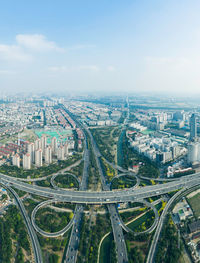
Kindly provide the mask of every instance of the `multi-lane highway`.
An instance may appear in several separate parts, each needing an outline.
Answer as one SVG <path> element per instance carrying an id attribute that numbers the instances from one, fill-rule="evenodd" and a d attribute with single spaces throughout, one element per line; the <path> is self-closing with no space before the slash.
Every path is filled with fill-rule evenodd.
<path id="1" fill-rule="evenodd" d="M 126 246 L 120 221 L 116 206 L 113 204 L 108 204 L 108 208 L 110 215 L 114 238 L 116 244 L 117 260 L 118 263 L 127 263 L 128 261 Z M 92 135 L 90 131 L 86 127 L 81 124 L 77 123 L 85 130 L 85 134 L 89 134 L 92 146 L 92 150 L 94 154 L 96 162 L 99 172 L 102 185 L 102 189 L 105 191 L 110 191 L 110 186 L 106 181 L 106 179 L 103 172 L 100 160 L 100 155 L 101 155 Z M 81 188 L 81 190 L 85 189 L 86 187 L 87 186 Z M 87 159 L 89 163 L 89 158 L 87 158 Z"/>
<path id="2" fill-rule="evenodd" d="M 73 225 L 67 250 L 66 253 L 66 255 L 65 256 L 64 254 L 65 262 L 75 263 L 77 258 L 78 249 L 80 238 L 80 234 L 82 221 L 83 211 L 84 209 L 82 205 L 78 204 L 75 209 L 74 214 L 73 221 Z M 84 147 L 84 165 L 83 169 L 82 178 L 80 185 L 80 190 L 85 190 L 87 189 L 88 179 L 89 173 L 88 175 L 89 157 L 89 153 L 86 135 L 85 134 Z"/>
<path id="3" fill-rule="evenodd" d="M 110 192 L 104 176 L 103 185 L 103 191 L 97 192 L 89 192 L 84 189 L 87 184 L 86 177 L 83 181 L 84 186 L 82 191 L 71 191 L 60 189 L 53 189 L 41 187 L 34 185 L 30 185 L 19 180 L 2 174 L 0 174 L 0 182 L 5 184 L 7 187 L 11 185 L 21 190 L 60 201 L 70 202 L 79 204 L 83 203 L 100 204 L 98 203 L 111 204 L 121 202 L 134 201 L 138 201 L 148 197 L 160 195 L 182 188 L 186 189 L 200 184 L 200 172 L 195 174 L 186 176 L 167 183 L 144 187 L 135 189 L 135 188 L 119 191 L 111 191 Z M 83 206 L 79 205 L 75 209 L 72 233 L 70 239 L 65 262 L 76 262 L 77 251 L 80 234 L 80 227 L 83 210 Z M 115 209 L 116 209 L 114 205 L 109 205 L 108 208 L 111 215 L 111 221 L 114 235 L 117 247 L 117 252 L 119 251 L 126 250 L 123 234 L 121 230 L 120 222 Z M 118 252 L 118 258 L 119 262 L 126 262 L 126 255 L 124 261 L 124 252 Z M 153 251 L 150 254 L 154 255 L 156 246 L 159 236 L 160 235 L 155 235 L 156 241 L 153 242 L 154 245 L 150 251 Z M 160 233 L 163 223 L 161 219 L 156 232 Z M 85 170 L 89 162 L 87 153 L 85 159 Z M 36 245 L 35 252 L 35 258 L 39 257 Z M 34 230 L 29 230 L 34 240 Z M 25 216 L 25 214 L 22 207 L 21 211 Z M 150 262 L 152 262 L 152 258 L 150 256 Z M 36 242 L 33 241 L 34 247 Z M 101 165 L 98 161 L 97 165 Z M 43 261 L 35 261 L 39 263 Z M 164 218 L 164 212 L 162 218 Z"/>
<path id="4" fill-rule="evenodd" d="M 80 233 L 82 221 L 83 211 L 84 210 L 82 205 L 77 205 L 74 212 L 73 226 L 72 229 L 68 246 L 66 253 L 66 255 L 64 255 L 64 263 L 68 262 L 72 263 L 76 262 L 78 250 L 80 238 Z"/>
<path id="5" fill-rule="evenodd" d="M 106 190 L 96 192 L 92 191 L 84 191 L 86 190 L 75 191 L 60 189 L 54 189 L 42 187 L 35 185 L 31 185 L 27 183 L 20 181 L 16 178 L 0 174 L 0 182 L 6 185 L 11 185 L 15 187 L 20 190 L 30 193 L 45 197 L 67 202 L 82 204 L 104 204 L 124 202 L 142 200 L 142 199 L 167 193 L 176 190 L 183 188 L 191 187 L 197 184 L 200 184 L 200 173 L 196 173 L 196 174 L 185 176 L 174 181 L 163 184 L 160 184 L 138 188 L 133 188 L 125 190 L 105 191 Z"/>
<path id="6" fill-rule="evenodd" d="M 110 214 L 110 218 L 113 232 L 113 234 L 116 246 L 117 258 L 117 262 L 120 263 L 126 263 L 128 262 L 128 258 L 125 241 L 121 225 L 121 223 L 118 212 L 115 204 L 108 204 L 107 206 Z M 106 191 L 110 191 L 110 184 L 108 184 L 104 175 L 101 164 L 99 154 L 99 150 L 90 131 L 88 129 L 88 133 L 90 137 L 93 151 L 95 156 L 96 161 L 100 176 L 103 190 Z"/>

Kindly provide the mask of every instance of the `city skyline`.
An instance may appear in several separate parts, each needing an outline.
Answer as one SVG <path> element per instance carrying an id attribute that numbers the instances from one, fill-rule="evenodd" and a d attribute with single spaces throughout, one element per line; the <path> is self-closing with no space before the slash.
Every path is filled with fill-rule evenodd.
<path id="1" fill-rule="evenodd" d="M 200 221 L 196 219 L 199 212 L 200 158 L 200 124 L 199 103 L 195 106 L 193 101 L 170 99 L 164 97 L 106 96 L 102 97 L 94 96 L 61 97 L 39 96 L 25 97 L 25 95 L 4 97 L 0 101 L 0 133 L 1 137 L 0 150 L 0 244 L 0 262 L 5 263 L 21 258 L 20 262 L 68 262 L 73 263 L 77 262 L 106 263 L 112 262 L 125 263 L 141 262 L 145 263 L 169 262 L 174 258 L 176 262 L 184 256 L 199 260 L 199 238 Z M 171 235 L 162 234 L 167 230 Z M 183 241 L 188 250 L 184 250 Z M 178 239 L 181 244 L 177 248 Z"/>

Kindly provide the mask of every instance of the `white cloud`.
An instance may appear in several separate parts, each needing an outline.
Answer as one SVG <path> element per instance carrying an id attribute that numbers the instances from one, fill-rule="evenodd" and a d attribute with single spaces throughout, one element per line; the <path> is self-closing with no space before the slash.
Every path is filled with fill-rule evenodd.
<path id="1" fill-rule="evenodd" d="M 21 47 L 14 45 L 4 45 L 0 44 L 0 59 L 7 60 L 12 60 L 27 61 L 31 59 L 32 57 L 32 56 L 24 52 L 22 48 L 21 50 Z"/>
<path id="2" fill-rule="evenodd" d="M 107 69 L 107 71 L 111 71 L 111 72 L 116 70 L 114 66 L 108 66 Z"/>
<path id="3" fill-rule="evenodd" d="M 79 45 L 75 45 L 67 48 L 67 50 L 78 50 L 82 49 L 93 48 L 97 46 L 90 44 L 84 44 L 86 45 L 82 44 L 77 44 Z"/>
<path id="4" fill-rule="evenodd" d="M 80 71 L 84 70 L 88 71 L 97 72 L 101 69 L 96 65 L 83 65 L 79 66 L 70 67 L 62 66 L 53 66 L 48 68 L 48 70 L 52 72 L 56 72 L 60 73 L 67 72 Z"/>
<path id="5" fill-rule="evenodd" d="M 95 71 L 99 71 L 100 69 L 98 66 L 94 65 L 83 65 L 76 68 L 79 70 L 84 70 Z"/>
<path id="6" fill-rule="evenodd" d="M 145 56 L 145 60 L 147 63 L 154 64 L 162 64 L 171 63 L 174 59 L 170 57 L 155 57 L 147 56 L 146 58 Z"/>
<path id="7" fill-rule="evenodd" d="M 190 63 L 190 62 L 187 58 L 183 57 L 145 57 L 145 61 L 148 67 L 149 66 L 156 66 L 160 67 L 166 66 L 172 69 L 176 70 L 189 65 Z"/>
<path id="8" fill-rule="evenodd" d="M 29 61 L 34 58 L 33 57 L 33 52 L 31 51 L 54 51 L 63 52 L 64 50 L 56 45 L 56 43 L 51 41 L 48 41 L 44 35 L 35 34 L 31 35 L 20 34 L 16 36 L 16 44 L 7 45 L 5 44 L 0 44 L 0 59 L 5 60 Z"/>
<path id="9" fill-rule="evenodd" d="M 53 66 L 48 68 L 49 71 L 54 72 L 61 72 L 59 73 L 66 72 L 81 71 L 83 70 L 88 71 L 97 72 L 101 70 L 101 68 L 99 66 L 95 65 L 81 65 L 79 66 L 74 66 L 70 67 L 64 66 Z M 110 72 L 114 72 L 116 69 L 115 67 L 110 65 L 111 66 L 108 66 L 104 68 L 103 69 Z"/>
<path id="10" fill-rule="evenodd" d="M 38 34 L 29 35 L 23 34 L 19 34 L 16 36 L 16 40 L 18 44 L 19 45 L 25 47 L 25 48 L 37 51 L 52 51 L 50 50 L 59 51 L 63 51 L 65 50 L 59 47 L 58 47 L 56 43 L 52 41 L 48 41 L 44 35 Z"/>
<path id="11" fill-rule="evenodd" d="M 49 41 L 44 35 L 40 34 L 18 34 L 15 39 L 16 39 L 15 43 L 9 45 L 0 43 L 0 60 L 21 61 L 28 61 L 33 59 L 36 54 L 36 52 L 64 52 L 72 50 L 77 50 L 87 48 L 91 48 L 95 46 L 93 45 L 75 45 L 67 48 L 62 48 L 57 45 L 54 41 Z M 87 69 L 85 70 L 97 71 L 99 70 L 97 66 L 93 65 L 89 66 L 85 65 L 87 66 L 82 66 L 69 69 L 61 67 L 61 68 L 54 69 L 54 71 L 59 71 L 78 70 Z"/>
<path id="12" fill-rule="evenodd" d="M 68 68 L 65 66 L 51 66 L 53 67 L 49 67 L 48 70 L 52 72 L 66 72 L 70 71 L 69 68 Z"/>
<path id="13" fill-rule="evenodd" d="M 15 74 L 15 72 L 14 71 L 6 70 L 0 70 L 0 75 L 6 75 Z"/>

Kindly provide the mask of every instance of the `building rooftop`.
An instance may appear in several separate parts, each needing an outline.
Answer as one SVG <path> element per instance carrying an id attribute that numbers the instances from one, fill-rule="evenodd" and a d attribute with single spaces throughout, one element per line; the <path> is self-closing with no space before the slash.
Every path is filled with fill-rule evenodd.
<path id="1" fill-rule="evenodd" d="M 198 220 L 190 224 L 189 225 L 190 232 L 193 233 L 200 230 L 200 220 Z"/>

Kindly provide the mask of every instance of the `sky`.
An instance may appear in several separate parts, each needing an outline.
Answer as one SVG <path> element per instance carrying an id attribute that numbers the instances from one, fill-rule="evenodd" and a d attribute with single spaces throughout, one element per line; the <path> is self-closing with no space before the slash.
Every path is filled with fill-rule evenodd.
<path id="1" fill-rule="evenodd" d="M 0 16 L 0 94 L 24 92 L 60 92 L 65 93 L 98 92 L 126 92 L 131 93 L 148 92 L 164 92 L 182 94 L 193 94 L 200 93 L 200 0 L 169 0 L 165 1 L 155 0 L 103 0 L 99 1 L 93 0 L 36 0 L 32 1 L 22 0 L 1 1 Z"/>

